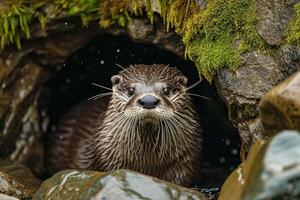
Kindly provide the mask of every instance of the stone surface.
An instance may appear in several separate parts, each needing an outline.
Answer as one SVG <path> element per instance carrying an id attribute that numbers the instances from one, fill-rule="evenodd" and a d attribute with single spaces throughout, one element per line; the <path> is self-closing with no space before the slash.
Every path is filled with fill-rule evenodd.
<path id="1" fill-rule="evenodd" d="M 63 170 L 44 182 L 34 196 L 32 200 L 57 199 L 73 200 L 80 199 L 121 199 L 125 200 L 144 199 L 162 199 L 166 200 L 171 199 L 193 199 L 206 200 L 206 197 L 201 193 L 154 178 L 130 171 L 126 170 L 119 170 L 106 174 L 93 171 L 85 171 L 81 172 L 74 170 Z"/>
<path id="2" fill-rule="evenodd" d="M 284 32 L 290 20 L 294 14 L 294 5 L 300 0 L 290 0 L 286 1 L 278 0 L 257 0 L 257 5 L 256 10 L 258 22 L 257 25 L 257 30 L 260 35 L 266 40 L 268 44 L 273 45 L 279 45 L 282 41 Z"/>
<path id="3" fill-rule="evenodd" d="M 266 135 L 272 136 L 282 130 L 287 129 L 295 129 L 300 131 L 300 71 L 282 83 L 274 88 L 265 95 L 262 99 L 259 106 L 260 112 L 260 116 L 263 124 L 266 131 Z"/>
<path id="4" fill-rule="evenodd" d="M 222 187 L 218 200 L 241 200 L 242 198 L 242 194 L 245 188 L 246 182 L 253 177 L 252 176 L 253 170 L 257 169 L 257 167 L 261 166 L 256 163 L 257 160 L 261 160 L 262 152 L 264 151 L 265 147 L 266 141 L 262 140 L 259 140 L 252 146 L 247 158 L 244 162 L 240 164 L 238 168 L 234 170 L 226 180 Z"/>
<path id="5" fill-rule="evenodd" d="M 281 70 L 285 77 L 286 78 L 287 78 L 297 71 L 299 71 L 300 69 L 300 48 L 294 45 L 287 45 L 280 47 L 280 48 L 276 56 L 277 60 L 278 64 L 279 63 Z"/>
<path id="6" fill-rule="evenodd" d="M 0 52 L 0 82 L 1 86 L 0 91 L 0 157 L 14 161 L 18 161 L 28 165 L 32 169 L 39 174 L 43 173 L 43 147 L 41 139 L 42 133 L 40 124 L 39 95 L 44 83 L 57 72 L 52 68 L 57 64 L 64 62 L 68 57 L 94 37 L 96 33 L 89 30 L 81 29 L 77 29 L 72 31 L 66 32 L 45 38 L 24 42 L 21 50 L 16 50 L 10 47 L 5 51 Z"/>
<path id="7" fill-rule="evenodd" d="M 146 19 L 133 19 L 128 23 L 127 28 L 127 32 L 130 38 L 137 42 L 139 42 L 148 43 L 162 48 L 168 50 L 177 55 L 183 58 L 184 56 L 185 48 L 182 41 L 181 40 L 180 36 L 175 33 L 171 31 L 170 32 L 166 32 L 166 28 L 162 21 L 158 20 L 154 26 Z"/>
<path id="8" fill-rule="evenodd" d="M 241 200 L 239 199 L 248 200 L 269 200 L 274 199 L 278 200 L 287 199 L 299 199 L 300 195 L 300 189 L 299 185 L 300 175 L 300 137 L 299 132 L 293 131 L 283 131 L 267 142 L 263 141 L 258 141 L 252 148 L 247 158 L 228 178 L 222 188 L 219 200 Z"/>
<path id="9" fill-rule="evenodd" d="M 2 160 L 0 160 L 0 193 L 2 193 L 6 195 L 12 196 L 14 197 L 10 197 L 6 196 L 0 196 L 0 199 L 14 199 L 16 198 L 12 198 L 15 197 L 22 199 L 31 199 L 38 188 L 41 182 L 36 178 L 34 176 L 28 168 L 22 165 Z"/>
<path id="10" fill-rule="evenodd" d="M 300 137 L 299 132 L 293 131 L 285 131 L 280 134 L 280 133 L 273 138 L 267 146 L 262 160 L 257 160 L 255 166 L 261 166 L 261 168 L 256 167 L 257 169 L 252 171 L 252 177 L 249 182 L 245 184 L 245 188 L 242 199 L 246 200 L 250 200 L 289 199 L 300 199 L 300 159 L 299 161 L 300 153 Z"/>
<path id="11" fill-rule="evenodd" d="M 229 118 L 238 129 L 242 142 L 242 150 L 241 154 L 243 160 L 244 159 L 251 146 L 257 139 L 261 139 L 264 137 L 262 124 L 258 116 L 258 104 L 263 95 L 284 78 L 279 66 L 273 58 L 256 52 L 243 54 L 241 58 L 242 59 L 241 66 L 235 71 L 231 71 L 226 68 L 221 69 L 216 78 L 215 81 L 219 95 L 222 97 L 228 108 L 229 112 Z"/>

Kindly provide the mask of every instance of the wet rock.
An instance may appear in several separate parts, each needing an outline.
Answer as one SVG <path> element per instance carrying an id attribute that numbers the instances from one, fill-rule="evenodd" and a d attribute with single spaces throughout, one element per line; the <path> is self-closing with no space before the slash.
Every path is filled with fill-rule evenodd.
<path id="1" fill-rule="evenodd" d="M 155 26 L 152 25 L 148 19 L 133 19 L 128 23 L 127 28 L 128 35 L 135 41 L 140 42 L 147 43 L 151 43 L 154 45 L 170 51 L 179 56 L 183 58 L 184 54 L 185 48 L 182 41 L 181 40 L 180 36 L 173 32 L 166 32 L 165 27 L 165 26 L 161 20 L 158 20 L 155 25 Z"/>
<path id="2" fill-rule="evenodd" d="M 297 71 L 299 71 L 300 69 L 300 48 L 294 45 L 285 45 L 287 46 L 282 46 L 279 50 L 277 56 L 276 56 L 279 64 L 281 68 L 282 73 L 284 74 L 285 78 L 287 78 Z"/>
<path id="3" fill-rule="evenodd" d="M 165 199 L 163 200 L 172 199 L 196 199 L 206 200 L 205 196 L 198 192 L 154 178 L 134 172 L 126 170 L 118 170 L 107 174 L 93 171 L 84 171 L 82 172 L 74 170 L 65 170 L 58 173 L 51 178 L 45 181 L 33 197 L 33 200 L 56 199 L 63 199 L 67 200 L 70 199 L 74 200 L 79 199 L 122 199 L 126 200 L 137 199 Z"/>
<path id="4" fill-rule="evenodd" d="M 270 142 L 259 141 L 252 147 L 246 161 L 243 162 L 228 178 L 222 188 L 219 200 L 237 200 L 241 199 L 246 200 L 297 199 L 299 199 L 300 193 L 299 183 L 300 177 L 300 137 L 299 132 L 293 131 L 284 131 L 276 135 Z"/>
<path id="5" fill-rule="evenodd" d="M 300 195 L 300 181 L 300 159 L 299 161 L 300 153 L 300 137 L 299 132 L 293 131 L 285 131 L 280 134 L 274 137 L 267 146 L 262 160 L 257 160 L 256 165 L 257 165 L 256 170 L 252 170 L 252 179 L 249 179 L 249 182 L 245 185 L 245 189 L 243 193 L 243 199 L 248 200 L 291 199 L 299 199 Z M 258 166 L 262 166 L 259 170 Z"/>
<path id="6" fill-rule="evenodd" d="M 12 200 L 16 198 L 12 198 L 16 197 L 20 199 L 31 199 L 38 188 L 41 182 L 36 178 L 34 176 L 28 168 L 20 164 L 12 163 L 8 161 L 2 160 L 0 160 L 0 193 L 14 197 L 2 196 L 4 195 L 0 196 L 0 199 L 8 199 L 6 200 L 12 199 Z"/>
<path id="7" fill-rule="evenodd" d="M 256 11 L 258 21 L 257 28 L 258 33 L 271 45 L 279 45 L 282 40 L 284 32 L 290 20 L 294 14 L 294 5 L 300 0 L 291 0 L 287 1 L 277 0 L 257 0 L 257 8 L 256 6 L 257 13 Z"/>
<path id="8" fill-rule="evenodd" d="M 215 80 L 218 92 L 223 99 L 227 106 L 229 111 L 229 118 L 238 129 L 242 142 L 242 151 L 241 155 L 244 159 L 252 144 L 258 139 L 262 139 L 264 137 L 262 124 L 258 116 L 258 104 L 263 95 L 283 79 L 283 76 L 279 66 L 273 58 L 256 52 L 251 52 L 242 55 L 241 60 L 241 65 L 236 71 L 231 71 L 226 68 L 221 69 Z"/>
<path id="9" fill-rule="evenodd" d="M 19 200 L 19 198 L 17 198 L 3 194 L 0 193 L 0 199 L 3 200 Z"/>
<path id="10" fill-rule="evenodd" d="M 266 131 L 266 135 L 272 136 L 282 130 L 287 129 L 295 129 L 300 131 L 300 72 L 297 73 L 290 78 L 274 88 L 265 95 L 261 101 L 259 106 L 261 119 L 263 124 Z"/>
<path id="11" fill-rule="evenodd" d="M 222 187 L 218 200 L 241 200 L 242 198 L 242 194 L 246 186 L 245 187 L 246 183 L 249 179 L 251 179 L 253 171 L 251 170 L 256 169 L 260 166 L 256 161 L 262 159 L 263 152 L 265 147 L 266 141 L 262 140 L 259 140 L 252 146 L 247 158 L 237 169 L 233 171 L 227 179 Z"/>
<path id="12" fill-rule="evenodd" d="M 39 95 L 43 85 L 51 76 L 55 75 L 56 71 L 52 66 L 65 61 L 68 57 L 94 37 L 96 33 L 88 30 L 79 29 L 81 30 L 71 31 L 35 41 L 31 41 L 25 42 L 22 50 L 16 50 L 12 48 L 0 52 L 0 82 L 1 86 L 0 91 L 0 157 L 14 161 L 18 161 L 26 164 L 40 174 L 43 172 L 43 147 L 41 139 L 42 133 L 40 122 L 39 100 Z"/>

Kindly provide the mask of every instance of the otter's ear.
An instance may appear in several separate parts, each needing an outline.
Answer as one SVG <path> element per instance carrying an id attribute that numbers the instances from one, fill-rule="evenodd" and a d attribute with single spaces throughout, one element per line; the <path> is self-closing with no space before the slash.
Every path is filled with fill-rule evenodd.
<path id="1" fill-rule="evenodd" d="M 111 81 L 113 86 L 116 85 L 120 84 L 123 78 L 121 78 L 123 77 L 119 75 L 115 75 L 111 77 Z"/>
<path id="2" fill-rule="evenodd" d="M 177 78 L 177 82 L 183 86 L 186 86 L 188 81 L 188 78 L 184 76 L 180 76 Z"/>

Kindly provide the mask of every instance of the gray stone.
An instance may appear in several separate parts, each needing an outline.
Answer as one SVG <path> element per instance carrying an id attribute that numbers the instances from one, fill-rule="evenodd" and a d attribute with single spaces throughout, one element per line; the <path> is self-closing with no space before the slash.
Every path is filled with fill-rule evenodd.
<path id="1" fill-rule="evenodd" d="M 300 48 L 294 45 L 287 45 L 280 47 L 276 57 L 277 57 L 277 61 L 279 64 L 281 68 L 282 73 L 284 74 L 285 78 L 287 78 L 293 74 L 294 73 L 300 70 Z"/>
<path id="2" fill-rule="evenodd" d="M 280 131 L 286 129 L 292 129 L 300 131 L 300 71 L 294 75 L 280 84 L 275 87 L 266 94 L 262 99 L 259 105 L 260 115 L 261 120 L 264 126 L 265 132 L 266 135 L 271 136 L 275 135 Z"/>
<path id="3" fill-rule="evenodd" d="M 151 199 L 156 200 L 160 199 L 164 200 L 173 199 L 184 200 L 182 199 L 206 200 L 205 196 L 199 192 L 169 183 L 155 178 L 140 174 L 136 172 L 125 170 L 118 170 L 107 174 L 93 171 L 84 171 L 82 172 L 74 170 L 66 170 L 59 172 L 49 179 L 44 182 L 34 196 L 32 200 L 57 199 L 71 200 L 92 199 L 111 199 L 134 200 Z"/>
<path id="4" fill-rule="evenodd" d="M 237 70 L 231 71 L 226 68 L 221 69 L 215 80 L 218 92 L 223 99 L 227 106 L 229 111 L 229 118 L 238 129 L 243 143 L 242 153 L 242 157 L 244 159 L 251 146 L 256 140 L 264 137 L 262 124 L 258 117 L 258 104 L 263 95 L 283 79 L 283 76 L 279 66 L 273 58 L 256 52 L 251 52 L 241 55 L 241 65 Z"/>
<path id="5" fill-rule="evenodd" d="M 0 199 L 3 200 L 19 200 L 21 199 L 17 198 L 3 194 L 0 194 Z"/>
<path id="6" fill-rule="evenodd" d="M 268 44 L 273 45 L 278 45 L 282 42 L 284 32 L 294 14 L 294 5 L 300 0 L 290 0 L 286 1 L 278 0 L 257 0 L 257 6 L 256 10 L 258 22 L 257 26 L 257 30 L 260 35 L 266 40 Z"/>
<path id="7" fill-rule="evenodd" d="M 274 137 L 267 146 L 262 160 L 256 160 L 256 165 L 260 167 L 256 170 L 252 171 L 252 177 L 244 190 L 242 199 L 246 200 L 250 200 L 291 199 L 299 199 L 300 197 L 300 137 L 299 132 L 293 131 L 283 131 Z"/>
<path id="8" fill-rule="evenodd" d="M 174 32 L 170 31 L 171 32 L 166 32 L 166 30 L 165 26 L 161 20 L 157 20 L 157 21 L 154 27 L 152 23 L 150 23 L 148 19 L 133 19 L 128 23 L 127 28 L 127 33 L 129 37 L 135 41 L 140 42 L 152 44 L 154 45 L 170 51 L 179 56 L 183 58 L 185 49 L 183 42 L 181 40 L 180 36 Z"/>

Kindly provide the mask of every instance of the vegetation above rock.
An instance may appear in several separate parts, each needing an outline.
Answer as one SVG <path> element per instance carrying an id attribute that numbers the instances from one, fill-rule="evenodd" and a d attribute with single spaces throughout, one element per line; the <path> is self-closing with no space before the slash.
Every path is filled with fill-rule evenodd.
<path id="1" fill-rule="evenodd" d="M 299 46 L 300 46 L 300 3 L 297 3 L 294 8 L 295 11 L 295 15 L 291 22 L 290 22 L 289 26 L 287 30 L 287 34 L 286 39 L 287 39 L 287 43 L 291 44 L 295 44 Z"/>
<path id="2" fill-rule="evenodd" d="M 100 28 L 107 28 L 115 24 L 125 26 L 130 21 L 132 17 L 147 15 L 151 22 L 155 22 L 157 12 L 163 19 L 166 25 L 167 30 L 173 29 L 183 37 L 183 41 L 186 46 L 186 56 L 194 61 L 201 74 L 211 81 L 217 69 L 224 67 L 228 67 L 234 70 L 239 64 L 240 54 L 250 50 L 259 50 L 267 52 L 271 49 L 258 34 L 255 27 L 256 21 L 256 0 L 206 0 L 206 8 L 201 8 L 195 0 L 84 0 L 44 0 L 40 1 L 36 0 L 4 0 L 0 2 L 0 39 L 1 49 L 4 49 L 6 45 L 14 44 L 21 49 L 21 38 L 30 38 L 30 25 L 39 22 L 41 25 L 41 29 L 45 27 L 48 21 L 61 17 L 62 13 L 66 16 L 80 16 L 82 20 L 83 25 L 87 25 L 92 20 L 99 20 Z M 300 7 L 298 3 L 296 7 L 297 14 L 289 29 L 289 33 L 287 40 L 292 43 L 299 42 L 300 35 L 299 24 Z"/>

